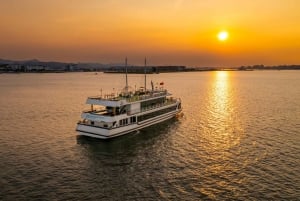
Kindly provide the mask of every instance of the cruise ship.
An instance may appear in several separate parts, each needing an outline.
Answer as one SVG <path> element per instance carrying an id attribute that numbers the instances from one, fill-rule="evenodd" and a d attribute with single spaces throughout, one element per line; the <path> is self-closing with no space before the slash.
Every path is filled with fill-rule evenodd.
<path id="1" fill-rule="evenodd" d="M 172 97 L 170 93 L 164 88 L 164 83 L 162 82 L 159 86 L 154 89 L 153 83 L 151 80 L 151 89 L 146 89 L 146 72 L 145 75 L 145 86 L 137 90 L 133 90 L 128 86 L 127 77 L 127 72 L 126 74 L 126 83 L 125 87 L 120 94 L 117 95 L 113 93 L 108 95 L 91 97 L 88 97 L 86 103 L 90 105 L 90 109 L 82 112 L 81 117 L 82 118 L 77 124 L 77 132 L 81 135 L 103 139 L 107 139 L 127 134 L 164 121 L 180 115 L 182 114 L 181 99 Z M 126 73 L 127 71 L 127 58 L 126 60 Z"/>

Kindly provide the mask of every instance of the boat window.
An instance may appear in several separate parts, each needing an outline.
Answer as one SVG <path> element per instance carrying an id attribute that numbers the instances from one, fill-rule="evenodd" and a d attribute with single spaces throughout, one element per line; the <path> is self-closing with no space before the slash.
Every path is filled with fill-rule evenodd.
<path id="1" fill-rule="evenodd" d="M 106 109 L 108 113 L 112 113 L 113 111 L 113 107 L 107 106 Z"/>
<path id="2" fill-rule="evenodd" d="M 130 121 L 131 123 L 135 123 L 136 121 L 136 116 L 132 116 L 134 117 L 130 117 Z"/>
<path id="3" fill-rule="evenodd" d="M 91 125 L 94 125 L 94 121 L 91 121 Z"/>

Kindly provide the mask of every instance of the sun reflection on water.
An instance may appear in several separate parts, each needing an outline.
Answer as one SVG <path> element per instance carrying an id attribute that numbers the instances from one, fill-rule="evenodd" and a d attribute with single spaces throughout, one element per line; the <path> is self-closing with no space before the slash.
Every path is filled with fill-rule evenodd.
<path id="1" fill-rule="evenodd" d="M 207 108 L 207 113 L 208 111 L 207 120 L 208 127 L 207 134 L 207 141 L 211 144 L 210 149 L 211 149 L 223 152 L 223 154 L 227 153 L 228 149 L 238 144 L 240 140 L 240 135 L 238 134 L 240 131 L 240 127 L 238 123 L 238 119 L 235 111 L 236 105 L 234 102 L 234 96 L 232 83 L 231 76 L 231 72 L 227 71 L 217 71 L 213 73 L 213 75 L 208 99 Z"/>
<path id="2" fill-rule="evenodd" d="M 234 85 L 232 72 L 226 71 L 216 71 L 211 74 L 210 87 L 208 90 L 208 94 L 206 106 L 207 116 L 203 120 L 205 124 L 203 137 L 207 145 L 204 148 L 207 156 L 208 164 L 205 169 L 204 174 L 207 175 L 214 175 L 217 177 L 222 178 L 219 183 L 214 184 L 215 188 L 211 188 L 208 186 L 203 186 L 200 192 L 205 194 L 212 199 L 213 199 L 220 189 L 234 188 L 230 184 L 230 180 L 236 180 L 234 173 L 240 168 L 236 160 L 238 160 L 240 139 L 243 134 L 243 130 L 240 125 L 238 117 L 237 107 L 237 103 L 235 102 Z M 241 182 L 239 179 L 235 182 Z"/>
<path id="3" fill-rule="evenodd" d="M 212 104 L 213 108 L 213 112 L 218 112 L 216 113 L 220 114 L 219 118 L 223 118 L 223 121 L 228 115 L 228 111 L 227 113 L 229 98 L 229 87 L 228 72 L 222 71 L 217 71 L 215 77 L 215 82 L 212 93 L 213 97 L 212 100 L 213 100 Z"/>

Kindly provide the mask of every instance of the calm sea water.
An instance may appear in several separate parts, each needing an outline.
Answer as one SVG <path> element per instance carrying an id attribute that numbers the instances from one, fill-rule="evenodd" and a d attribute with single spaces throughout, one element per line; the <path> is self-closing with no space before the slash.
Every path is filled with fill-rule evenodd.
<path id="1" fill-rule="evenodd" d="M 177 73 L 152 75 L 148 76 L 148 81 L 153 80 L 156 84 L 162 81 L 175 97 L 180 97 L 183 103 L 184 117 L 177 120 L 171 120 L 159 125 L 108 141 L 103 141 L 91 138 L 77 136 L 75 128 L 81 112 L 85 107 L 86 97 L 112 91 L 116 92 L 124 86 L 124 75 L 118 74 L 69 73 L 55 74 L 0 74 L 0 200 L 300 200 L 300 71 L 252 71 L 250 72 L 223 72 Z M 129 75 L 129 83 L 134 89 L 143 84 L 143 75 Z"/>

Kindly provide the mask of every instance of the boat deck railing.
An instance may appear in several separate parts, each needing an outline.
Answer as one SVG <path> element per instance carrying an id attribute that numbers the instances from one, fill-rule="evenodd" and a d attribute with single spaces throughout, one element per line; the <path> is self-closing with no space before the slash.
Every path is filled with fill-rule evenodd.
<path id="1" fill-rule="evenodd" d="M 102 110 L 96 109 L 91 110 L 93 109 L 87 109 L 82 111 L 84 112 L 82 113 L 88 113 L 101 115 L 106 116 L 111 116 L 111 113 L 113 112 L 109 112 L 106 110 L 100 109 Z"/>
<path id="2" fill-rule="evenodd" d="M 88 97 L 92 99 L 111 101 L 116 101 L 125 100 L 128 102 L 133 102 L 141 100 L 144 100 L 157 97 L 164 96 L 168 95 L 168 94 L 167 90 L 153 90 L 155 91 L 150 91 L 142 92 L 138 91 L 133 93 L 132 92 L 116 94 L 117 93 L 106 94 L 103 96 L 96 96 Z"/>
<path id="3" fill-rule="evenodd" d="M 107 111 L 103 109 L 87 109 L 82 111 L 85 113 L 104 113 Z"/>

